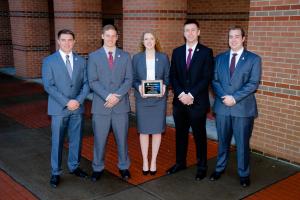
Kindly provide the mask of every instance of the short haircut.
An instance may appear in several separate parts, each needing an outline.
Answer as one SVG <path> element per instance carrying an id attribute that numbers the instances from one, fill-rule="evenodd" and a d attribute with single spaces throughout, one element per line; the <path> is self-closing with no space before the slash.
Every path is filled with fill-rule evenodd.
<path id="1" fill-rule="evenodd" d="M 102 29 L 102 33 L 103 35 L 106 31 L 110 30 L 112 30 L 116 31 L 117 35 L 118 33 L 117 29 L 114 25 L 110 24 L 105 25 Z"/>
<path id="2" fill-rule="evenodd" d="M 157 52 L 161 52 L 161 46 L 158 38 L 155 32 L 151 30 L 143 32 L 143 34 L 142 34 L 140 43 L 139 47 L 141 52 L 144 52 L 146 49 L 143 42 L 144 40 L 144 38 L 145 34 L 150 33 L 148 34 L 152 34 L 155 40 L 155 47 L 154 47 Z"/>
<path id="3" fill-rule="evenodd" d="M 62 34 L 68 34 L 72 35 L 72 36 L 75 41 L 75 35 L 73 31 L 67 29 L 63 29 L 59 31 L 57 35 L 58 36 L 58 40 Z"/>
<path id="4" fill-rule="evenodd" d="M 232 26 L 230 26 L 228 30 L 228 35 L 229 37 L 229 32 L 232 30 L 240 30 L 243 38 L 244 36 L 245 38 L 245 34 L 246 36 L 244 29 L 243 30 L 242 26 L 236 25 Z"/>
<path id="5" fill-rule="evenodd" d="M 184 26 L 190 24 L 195 24 L 199 30 L 200 26 L 197 20 L 193 19 L 187 19 L 184 24 Z"/>

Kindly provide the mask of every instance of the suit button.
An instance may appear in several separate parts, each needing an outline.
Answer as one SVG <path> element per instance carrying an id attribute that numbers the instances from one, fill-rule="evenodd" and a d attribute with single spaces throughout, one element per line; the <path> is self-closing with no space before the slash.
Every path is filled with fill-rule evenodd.
<path id="1" fill-rule="evenodd" d="M 74 85 L 70 85 L 71 89 L 73 86 Z"/>

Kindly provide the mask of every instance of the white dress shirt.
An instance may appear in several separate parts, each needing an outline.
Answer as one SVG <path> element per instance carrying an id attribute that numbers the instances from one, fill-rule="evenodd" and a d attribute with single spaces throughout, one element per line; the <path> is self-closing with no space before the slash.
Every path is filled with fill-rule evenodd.
<path id="1" fill-rule="evenodd" d="M 149 80 L 155 80 L 155 60 L 154 58 L 152 59 L 146 59 L 146 61 L 147 75 L 146 79 Z"/>
<path id="2" fill-rule="evenodd" d="M 233 53 L 237 53 L 236 57 L 235 58 L 235 68 L 236 66 L 236 65 L 238 62 L 240 58 L 242 53 L 244 50 L 244 48 L 241 48 L 241 49 L 236 52 L 235 52 L 231 50 L 230 51 L 229 68 L 230 67 L 231 59 L 232 59 L 232 55 Z"/>

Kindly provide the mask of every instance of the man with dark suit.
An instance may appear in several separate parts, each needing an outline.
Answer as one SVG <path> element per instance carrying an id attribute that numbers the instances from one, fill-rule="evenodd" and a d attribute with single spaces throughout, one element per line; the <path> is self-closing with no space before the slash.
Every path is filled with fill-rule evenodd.
<path id="1" fill-rule="evenodd" d="M 103 173 L 104 165 L 104 155 L 107 138 L 111 125 L 113 130 L 118 148 L 118 166 L 121 177 L 124 179 L 130 178 L 130 173 L 128 169 L 130 164 L 128 153 L 128 145 L 127 141 L 128 131 L 128 114 L 130 110 L 129 99 L 128 93 L 131 87 L 133 78 L 132 71 L 131 59 L 129 54 L 116 47 L 116 42 L 118 37 L 116 28 L 112 25 L 103 26 L 102 37 L 104 43 L 103 47 L 90 54 L 88 61 L 88 76 L 89 84 L 93 92 L 92 112 L 93 114 L 92 123 L 93 121 L 94 140 L 93 173 L 91 179 L 93 181 L 97 181 Z"/>
<path id="2" fill-rule="evenodd" d="M 52 144 L 51 155 L 51 174 L 50 185 L 53 187 L 57 187 L 60 180 L 62 152 L 64 139 L 64 135 L 66 128 L 68 131 L 69 143 L 68 166 L 70 173 L 80 177 L 87 177 L 87 174 L 79 168 L 81 152 L 82 131 L 84 106 L 83 105 L 85 99 L 89 92 L 86 70 L 86 60 L 72 51 L 75 43 L 75 36 L 73 32 L 69 30 L 64 29 L 58 32 L 58 40 L 59 50 L 53 54 L 47 57 L 43 60 L 42 71 L 42 78 L 45 90 L 49 94 L 48 103 L 48 114 L 51 115 Z"/>
<path id="3" fill-rule="evenodd" d="M 186 159 L 188 143 L 188 137 L 190 126 L 192 129 L 196 146 L 197 164 L 197 172 L 195 178 L 197 180 L 201 180 L 206 177 L 207 167 L 207 147 L 206 124 L 206 114 L 210 106 L 209 102 L 208 87 L 212 77 L 213 61 L 213 54 L 211 49 L 204 46 L 198 42 L 198 38 L 200 35 L 200 30 L 198 22 L 190 19 L 185 22 L 184 27 L 184 36 L 187 43 L 173 50 L 170 73 L 170 81 L 174 93 L 173 106 L 173 114 L 176 130 L 176 164 L 167 170 L 167 174 L 175 173 L 186 168 Z"/>
<path id="4" fill-rule="evenodd" d="M 243 43 L 245 40 L 245 33 L 241 26 L 234 26 L 229 29 L 228 37 L 230 49 L 216 57 L 215 64 L 214 76 L 212 84 L 216 97 L 215 96 L 214 110 L 216 114 L 216 124 L 218 135 L 219 144 L 217 161 L 215 170 L 210 177 L 210 180 L 214 181 L 219 179 L 224 171 L 227 163 L 232 135 L 234 136 L 237 149 L 238 172 L 240 179 L 240 184 L 244 187 L 250 186 L 249 149 L 249 142 L 252 132 L 254 119 L 257 115 L 257 106 L 255 96 L 254 94 L 259 85 L 261 74 L 261 58 L 257 55 L 243 48 Z"/>

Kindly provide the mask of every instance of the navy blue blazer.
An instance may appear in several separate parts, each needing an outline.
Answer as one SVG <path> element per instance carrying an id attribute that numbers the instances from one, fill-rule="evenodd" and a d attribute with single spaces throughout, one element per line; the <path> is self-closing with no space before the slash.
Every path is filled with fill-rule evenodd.
<path id="1" fill-rule="evenodd" d="M 134 94 L 136 98 L 136 101 L 144 105 L 150 106 L 159 102 L 161 102 L 165 103 L 165 101 L 164 101 L 167 97 L 167 88 L 166 86 L 166 90 L 165 95 L 161 98 L 152 97 L 148 98 L 142 98 L 139 92 L 139 85 L 141 84 L 141 80 L 146 80 L 147 76 L 146 60 L 146 56 L 145 52 L 141 52 L 133 56 L 132 62 L 133 66 L 133 80 Z M 156 52 L 155 55 L 155 80 L 163 80 L 163 84 L 167 85 L 168 87 L 169 83 L 169 73 L 170 65 L 168 57 L 165 53 Z"/>
<path id="2" fill-rule="evenodd" d="M 75 114 L 80 114 L 84 112 L 84 108 L 83 103 L 85 99 L 89 92 L 89 88 L 88 84 L 87 75 L 86 63 L 85 59 L 78 55 L 73 52 L 73 65 L 72 80 L 69 75 L 65 64 L 59 52 L 59 50 L 44 59 L 42 66 L 42 79 L 44 88 L 49 95 L 48 98 L 48 115 L 66 115 L 71 112 Z M 76 99 L 80 104 L 80 108 L 74 111 L 69 111 L 66 106 L 69 100 Z"/>
<path id="3" fill-rule="evenodd" d="M 230 76 L 229 65 L 230 54 L 230 50 L 220 54 L 216 57 L 215 62 L 214 77 L 212 83 L 213 89 L 216 95 L 214 105 L 214 111 L 218 114 L 229 116 L 244 117 L 256 117 L 258 113 L 257 110 L 257 105 L 254 93 L 255 93 L 259 85 L 261 77 L 261 57 L 249 51 L 244 50 L 236 66 L 236 68 L 231 78 Z M 221 97 L 226 95 L 232 95 L 237 103 L 231 107 L 226 106 L 222 101 Z"/>
<path id="4" fill-rule="evenodd" d="M 173 50 L 170 72 L 170 81 L 174 93 L 173 104 L 175 106 L 182 107 L 186 106 L 179 101 L 178 96 L 183 92 L 192 94 L 194 98 L 194 102 L 191 108 L 203 114 L 207 112 L 210 107 L 208 91 L 209 85 L 211 81 L 212 77 L 213 67 L 213 53 L 211 49 L 199 43 L 198 43 L 196 47 L 188 70 L 186 68 L 186 46 L 185 44 Z"/>

